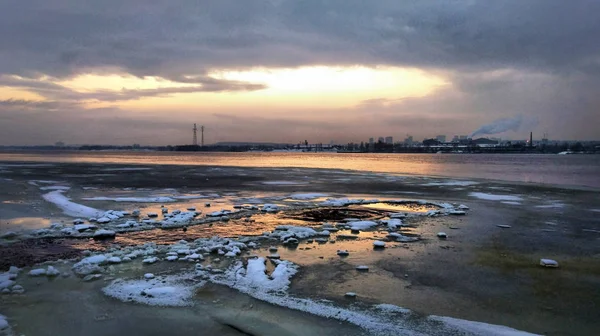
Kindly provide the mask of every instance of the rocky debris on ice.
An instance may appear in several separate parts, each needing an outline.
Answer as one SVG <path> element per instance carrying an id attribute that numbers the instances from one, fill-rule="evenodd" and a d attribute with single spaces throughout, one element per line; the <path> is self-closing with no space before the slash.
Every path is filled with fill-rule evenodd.
<path id="1" fill-rule="evenodd" d="M 358 295 L 354 292 L 348 292 L 343 296 L 350 298 L 354 298 Z"/>
<path id="2" fill-rule="evenodd" d="M 498 226 L 496 227 L 505 228 L 509 228 L 513 227 L 509 225 L 499 224 L 495 226 Z"/>
<path id="3" fill-rule="evenodd" d="M 348 256 L 349 254 L 348 250 L 337 250 L 337 255 L 342 256 Z"/>
<path id="4" fill-rule="evenodd" d="M 271 246 L 267 249 L 271 252 L 277 252 L 278 250 L 278 248 L 274 246 Z"/>
<path id="5" fill-rule="evenodd" d="M 551 268 L 558 268 L 559 266 L 558 262 L 556 260 L 550 259 L 546 259 L 542 258 L 544 259 L 540 259 L 540 266 Z"/>
<path id="6" fill-rule="evenodd" d="M 151 279 L 155 278 L 155 275 L 152 273 L 146 273 L 145 275 L 144 273 L 144 278 L 147 279 Z"/>
<path id="7" fill-rule="evenodd" d="M 158 217 L 158 213 L 153 212 L 149 212 L 148 214 L 147 212 L 147 216 L 151 218 L 156 217 Z"/>
<path id="8" fill-rule="evenodd" d="M 365 265 L 358 265 L 360 266 L 356 266 L 355 268 L 357 271 L 361 271 L 365 272 L 369 270 L 369 267 Z"/>
<path id="9" fill-rule="evenodd" d="M 111 230 L 101 229 L 96 231 L 95 231 L 93 235 L 93 238 L 98 239 L 104 239 L 113 238 L 116 236 L 116 232 Z"/>
<path id="10" fill-rule="evenodd" d="M 441 239 L 445 239 L 447 238 L 447 234 L 444 232 L 438 232 L 437 235 L 437 237 Z"/>
<path id="11" fill-rule="evenodd" d="M 48 266 L 47 269 L 40 268 L 31 270 L 28 274 L 33 277 L 45 276 L 52 277 L 60 275 L 60 271 L 58 271 L 55 267 L 51 266 Z"/>
<path id="12" fill-rule="evenodd" d="M 461 210 L 452 210 L 447 213 L 450 215 L 456 215 L 460 216 L 461 215 L 466 215 L 466 212 Z"/>
<path id="13" fill-rule="evenodd" d="M 458 209 L 463 210 L 468 210 L 471 209 L 467 206 L 463 204 L 460 204 L 458 207 Z"/>

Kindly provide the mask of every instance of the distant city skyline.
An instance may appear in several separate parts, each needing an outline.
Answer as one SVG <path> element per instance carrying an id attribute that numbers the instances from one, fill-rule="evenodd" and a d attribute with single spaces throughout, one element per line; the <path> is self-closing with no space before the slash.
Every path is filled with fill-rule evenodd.
<path id="1" fill-rule="evenodd" d="M 600 30 L 600 1 L 530 1 L 505 1 L 461 0 L 441 3 L 437 1 L 269 1 L 156 2 L 149 4 L 108 0 L 100 2 L 80 1 L 75 5 L 65 0 L 47 0 L 35 5 L 16 1 L 0 1 L 0 21 L 2 25 L 0 60 L 0 145 L 53 144 L 57 142 L 89 144 L 190 144 L 190 124 L 206 125 L 206 142 L 233 141 L 255 141 L 296 143 L 305 139 L 320 143 L 368 141 L 369 137 L 390 136 L 401 140 L 409 133 L 419 140 L 444 134 L 450 137 L 460 134 L 525 139 L 530 131 L 556 139 L 594 140 L 600 138 L 600 44 L 596 43 Z"/>

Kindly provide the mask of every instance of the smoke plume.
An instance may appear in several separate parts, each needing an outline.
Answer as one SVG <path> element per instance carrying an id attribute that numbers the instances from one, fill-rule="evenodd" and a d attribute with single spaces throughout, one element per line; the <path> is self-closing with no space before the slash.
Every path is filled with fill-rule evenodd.
<path id="1" fill-rule="evenodd" d="M 508 131 L 518 131 L 521 127 L 523 123 L 523 117 L 519 115 L 512 118 L 506 118 L 498 119 L 488 124 L 481 126 L 480 128 L 473 132 L 471 136 L 472 138 L 478 135 L 489 135 L 501 133 Z"/>

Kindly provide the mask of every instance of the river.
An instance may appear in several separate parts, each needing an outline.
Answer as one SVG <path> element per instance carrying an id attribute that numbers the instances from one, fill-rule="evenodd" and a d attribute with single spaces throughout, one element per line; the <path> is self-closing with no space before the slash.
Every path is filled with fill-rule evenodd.
<path id="1" fill-rule="evenodd" d="M 221 166 L 281 168 L 285 167 L 352 170 L 397 174 L 482 179 L 582 187 L 600 188 L 600 155 L 489 154 L 370 154 L 259 152 L 229 153 L 184 152 L 110 151 L 55 151 L 50 152 L 0 152 L 0 177 L 2 168 L 10 170 L 10 164 L 5 161 L 35 162 L 136 164 L 202 165 Z"/>

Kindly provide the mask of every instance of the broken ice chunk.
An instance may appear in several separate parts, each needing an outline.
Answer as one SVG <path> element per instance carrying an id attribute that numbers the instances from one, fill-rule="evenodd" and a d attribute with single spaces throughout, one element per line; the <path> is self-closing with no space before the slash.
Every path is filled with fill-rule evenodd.
<path id="1" fill-rule="evenodd" d="M 554 260 L 550 259 L 540 259 L 540 265 L 545 267 L 558 268 L 559 266 L 558 262 Z"/>

